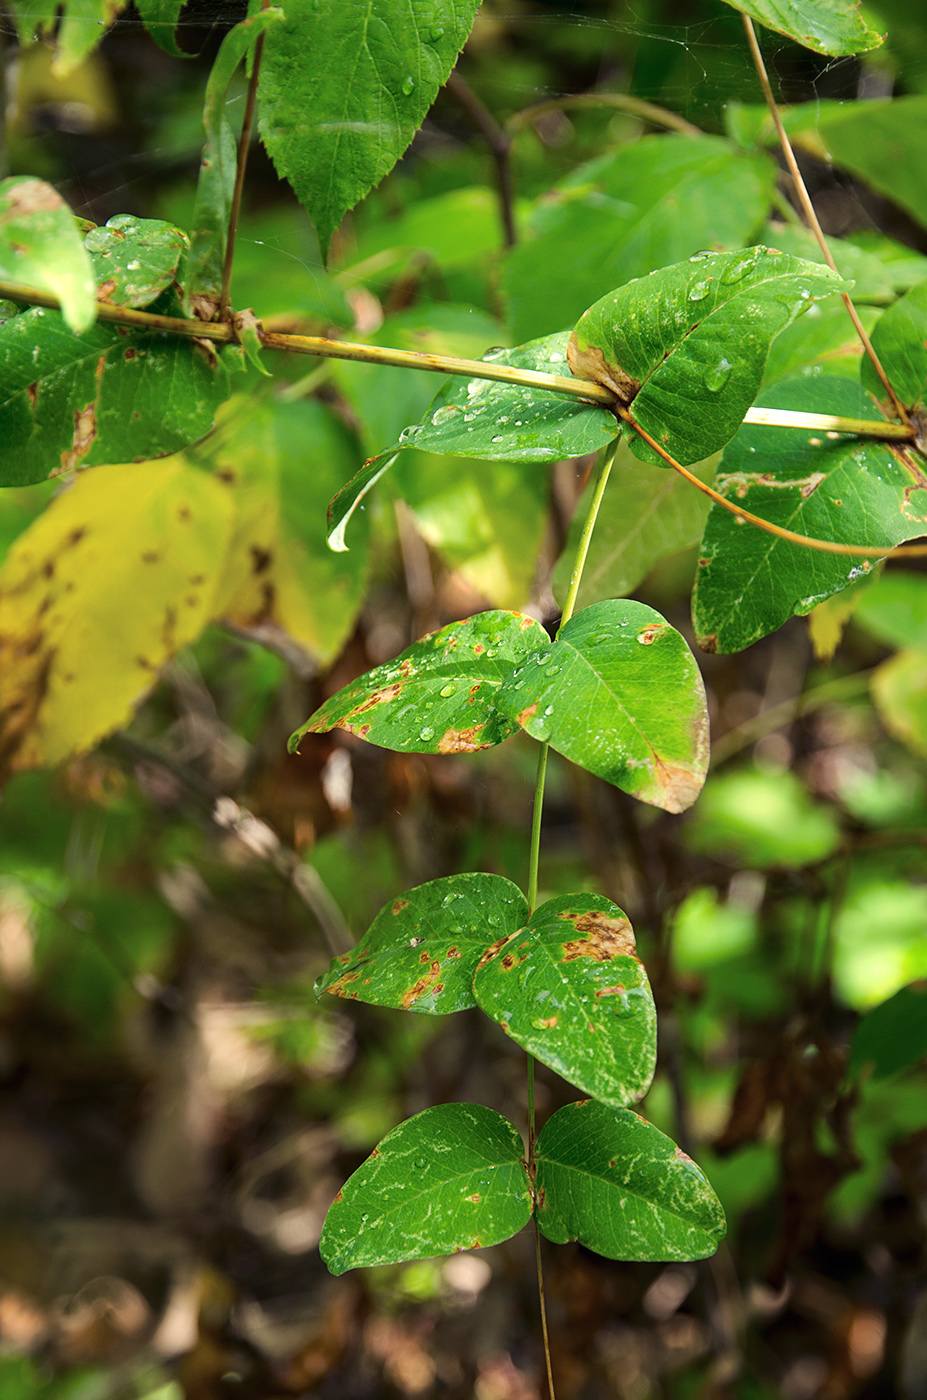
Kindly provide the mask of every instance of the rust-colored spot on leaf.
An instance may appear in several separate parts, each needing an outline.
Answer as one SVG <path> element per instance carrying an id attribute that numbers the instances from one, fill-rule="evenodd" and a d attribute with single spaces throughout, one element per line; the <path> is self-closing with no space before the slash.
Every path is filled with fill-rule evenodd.
<path id="1" fill-rule="evenodd" d="M 146 550 L 141 555 L 141 561 L 148 564 L 154 564 L 158 562 L 160 557 L 156 551 L 152 550 Z"/>
<path id="2" fill-rule="evenodd" d="M 427 964 L 430 960 L 430 956 L 427 951 L 420 954 L 420 963 Z"/>
<path id="3" fill-rule="evenodd" d="M 403 995 L 401 1000 L 403 1009 L 409 1009 L 423 996 L 429 993 L 437 996 L 443 989 L 443 983 L 437 980 L 440 975 L 440 963 L 433 962 L 429 971 L 421 976 Z"/>
<path id="4" fill-rule="evenodd" d="M 99 283 L 96 292 L 96 300 L 103 303 L 108 302 L 116 288 L 116 284 L 115 280 L 110 279 Z"/>
<path id="5" fill-rule="evenodd" d="M 474 1194 L 465 1198 L 468 1201 L 472 1203 L 479 1203 L 482 1197 L 478 1194 Z"/>
<path id="6" fill-rule="evenodd" d="M 707 634 L 706 636 L 698 638 L 697 642 L 700 649 L 709 654 L 716 654 L 718 647 L 718 639 L 717 634 Z"/>
<path id="7" fill-rule="evenodd" d="M 658 635 L 666 629 L 667 624 L 663 623 L 655 623 L 646 625 L 637 635 L 637 641 L 645 645 L 652 644 Z"/>
<path id="8" fill-rule="evenodd" d="M 617 985 L 598 989 L 595 993 L 595 997 L 598 998 L 615 995 L 623 996 L 626 992 L 626 988 L 620 984 Z"/>
<path id="9" fill-rule="evenodd" d="M 474 752 L 494 746 L 489 742 L 480 742 L 486 729 L 482 723 L 459 730 L 449 729 L 441 737 L 438 744 L 438 750 L 441 754 L 464 752 Z"/>
<path id="10" fill-rule="evenodd" d="M 495 957 L 508 940 L 508 934 L 497 940 L 487 948 L 481 957 L 474 972 L 477 973 L 489 962 Z"/>
<path id="11" fill-rule="evenodd" d="M 353 709 L 348 717 L 352 719 L 356 716 L 365 712 L 379 705 L 393 701 L 401 694 L 403 688 L 399 681 L 373 691 L 367 698 Z"/>
<path id="12" fill-rule="evenodd" d="M 447 950 L 446 959 L 453 960 L 459 959 L 461 955 L 459 949 L 455 946 L 453 946 Z"/>
<path id="13" fill-rule="evenodd" d="M 546 1200 L 546 1189 L 542 1187 L 537 1194 L 537 1206 L 539 1210 L 544 1209 Z"/>
<path id="14" fill-rule="evenodd" d="M 256 545 L 250 546 L 250 552 L 252 559 L 252 570 L 253 574 L 258 575 L 265 571 L 269 568 L 272 561 L 272 556 L 270 552 Z"/>
<path id="15" fill-rule="evenodd" d="M 504 955 L 501 960 L 501 965 L 506 971 L 510 971 L 521 962 L 525 958 L 518 958 L 511 952 Z"/>
<path id="16" fill-rule="evenodd" d="M 587 934 L 586 938 L 577 938 L 564 944 L 563 961 L 570 961 L 580 957 L 587 957 L 604 962 L 618 956 L 635 956 L 636 944 L 631 924 L 627 918 L 614 919 L 596 910 L 571 917 L 567 912 L 560 916 L 572 924 L 578 933 Z"/>
<path id="17" fill-rule="evenodd" d="M 558 1022 L 558 1016 L 554 1015 L 554 1016 L 544 1019 L 539 1020 L 538 1025 L 541 1028 L 554 1028 Z"/>
<path id="18" fill-rule="evenodd" d="M 517 721 L 520 726 L 524 727 L 536 713 L 538 708 L 538 703 L 536 702 L 521 711 L 517 716 Z"/>
<path id="19" fill-rule="evenodd" d="M 97 433 L 95 404 L 90 403 L 82 410 L 74 412 L 74 429 L 70 448 L 60 454 L 61 470 L 66 471 L 77 467 L 82 459 L 90 452 Z"/>
<path id="20" fill-rule="evenodd" d="M 332 1204 L 340 1203 L 343 1199 L 343 1190 L 339 1190 L 336 1195 L 333 1199 Z"/>
<path id="21" fill-rule="evenodd" d="M 26 387 L 26 393 L 33 411 L 35 410 L 38 391 L 38 383 L 32 383 Z"/>
<path id="22" fill-rule="evenodd" d="M 482 643 L 476 642 L 473 648 L 474 655 L 478 656 L 482 654 L 486 649 Z"/>
<path id="23" fill-rule="evenodd" d="M 391 909 L 392 914 L 396 916 L 405 908 L 409 907 L 409 901 L 407 900 L 397 899 L 394 903 Z"/>
<path id="24" fill-rule="evenodd" d="M 360 977 L 360 971 L 346 972 L 339 978 L 332 985 L 325 989 L 327 993 L 335 996 L 344 997 L 351 995 L 347 990 L 351 983 L 356 982 Z"/>
<path id="25" fill-rule="evenodd" d="M 374 1158 L 380 1156 L 379 1147 L 374 1147 L 370 1154 L 370 1158 Z"/>

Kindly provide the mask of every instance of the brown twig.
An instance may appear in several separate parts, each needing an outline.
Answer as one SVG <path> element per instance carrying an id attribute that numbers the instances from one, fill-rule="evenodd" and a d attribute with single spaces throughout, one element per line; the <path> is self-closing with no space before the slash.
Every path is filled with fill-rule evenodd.
<path id="1" fill-rule="evenodd" d="M 774 524 L 744 509 L 726 498 L 676 461 L 637 421 L 628 409 L 619 407 L 615 411 L 665 462 L 691 484 L 737 518 L 739 523 L 749 523 L 783 540 L 819 551 L 842 556 L 868 558 L 881 558 L 895 554 L 927 556 L 927 545 L 871 546 L 842 544 L 838 542 L 816 539 Z"/>
<path id="2" fill-rule="evenodd" d="M 230 310 L 230 291 L 235 244 L 256 103 L 260 68 L 266 31 L 262 31 L 256 39 L 237 154 L 236 173 L 230 210 L 218 312 L 218 321 L 228 321 Z M 268 8 L 269 0 L 262 0 L 261 10 Z"/>
<path id="3" fill-rule="evenodd" d="M 454 70 L 446 82 L 445 87 L 457 101 L 483 136 L 489 148 L 495 165 L 498 193 L 506 247 L 514 247 L 517 241 L 517 232 L 515 227 L 511 168 L 509 157 L 513 138 L 501 127 L 492 113 L 459 74 Z"/>
<path id="4" fill-rule="evenodd" d="M 745 13 L 742 17 L 752 57 L 777 133 L 782 150 L 794 183 L 796 194 L 807 221 L 831 270 L 839 274 L 800 170 L 773 93 L 752 21 Z M 874 368 L 885 390 L 896 416 L 906 425 L 909 421 L 907 411 L 894 390 L 849 295 L 842 292 L 842 299 L 862 345 Z"/>

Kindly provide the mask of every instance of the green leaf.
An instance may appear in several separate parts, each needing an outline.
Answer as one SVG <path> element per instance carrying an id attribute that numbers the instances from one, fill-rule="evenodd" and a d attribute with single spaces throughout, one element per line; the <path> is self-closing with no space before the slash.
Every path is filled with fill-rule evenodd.
<path id="1" fill-rule="evenodd" d="M 203 118 L 206 140 L 203 148 L 191 232 L 184 291 L 184 310 L 187 315 L 199 315 L 202 320 L 212 320 L 218 307 L 228 238 L 228 227 L 237 165 L 237 140 L 225 113 L 227 90 L 236 70 L 259 36 L 284 18 L 282 10 L 276 7 L 261 10 L 236 25 L 225 36 L 211 70 L 206 90 Z"/>
<path id="2" fill-rule="evenodd" d="M 214 354 L 188 341 L 158 332 L 98 323 L 79 336 L 70 334 L 58 312 L 36 308 L 0 322 L 0 403 L 3 407 L 3 434 L 0 443 L 0 485 L 21 485 L 37 482 L 71 468 L 147 458 L 171 453 L 203 436 L 211 427 L 217 406 L 230 395 L 229 369 L 240 365 L 240 352 L 233 347 Z"/>
<path id="3" fill-rule="evenodd" d="M 663 1133 L 632 1111 L 611 1109 L 590 1099 L 561 1108 L 543 1127 L 537 1143 L 537 1224 L 545 1237 L 559 1244 L 574 1240 L 605 1257 L 630 1261 L 699 1259 L 714 1253 L 726 1229 L 722 1207 L 701 1169 Z"/>
<path id="4" fill-rule="evenodd" d="M 704 248 L 738 248 L 752 241 L 764 224 L 775 182 L 775 168 L 768 156 L 740 152 L 728 141 L 716 136 L 650 135 L 582 165 L 537 201 L 524 240 L 507 253 L 503 268 L 503 289 L 507 298 L 510 325 L 519 341 L 571 326 L 597 298 L 655 268 L 678 262 Z"/>
<path id="5" fill-rule="evenodd" d="M 127 0 L 64 0 L 59 4 L 48 4 L 43 13 L 29 0 L 8 0 L 7 8 L 12 11 L 21 43 L 25 45 L 55 30 L 53 75 L 60 78 L 72 73 L 97 46 L 110 26 L 126 7 Z"/>
<path id="6" fill-rule="evenodd" d="M 840 112 L 829 113 L 819 121 L 814 118 L 813 104 L 809 104 L 810 127 L 816 140 L 822 142 L 832 162 L 858 176 L 878 192 L 887 196 L 906 210 L 923 225 L 927 227 L 927 95 L 894 97 L 890 102 L 874 101 L 846 104 Z"/>
<path id="7" fill-rule="evenodd" d="M 445 1014 L 476 1005 L 472 989 L 474 971 L 489 944 L 520 929 L 528 919 L 528 906 L 522 892 L 512 882 L 493 874 L 469 873 L 438 879 L 408 891 L 384 906 L 358 945 L 351 952 L 341 955 L 315 984 L 317 994 L 324 992 L 377 1005 L 433 1014 Z"/>
<path id="8" fill-rule="evenodd" d="M 882 315 L 872 334 L 873 346 L 893 387 L 907 408 L 916 409 L 923 405 L 927 396 L 927 280 L 910 290 Z M 885 398 L 885 391 L 867 355 L 861 366 L 861 381 L 878 399 Z"/>
<path id="9" fill-rule="evenodd" d="M 345 271 L 375 282 L 386 274 L 394 276 L 396 268 L 424 255 L 445 273 L 477 263 L 485 265 L 504 242 L 498 192 L 482 186 L 471 186 L 451 190 L 429 199 L 417 199 L 394 216 L 364 221 L 358 235 L 356 258 Z"/>
<path id="10" fill-rule="evenodd" d="M 636 601 L 608 600 L 593 605 L 571 617 L 552 646 L 527 659 L 505 682 L 494 701 L 498 710 L 575 763 L 645 802 L 672 812 L 682 812 L 694 802 L 703 785 L 708 761 L 708 724 L 704 689 L 695 660 L 681 635 L 654 610 Z"/>
<path id="11" fill-rule="evenodd" d="M 915 1064 L 927 1054 L 927 980 L 922 980 L 905 987 L 865 1015 L 857 1027 L 852 1042 L 848 1066 L 849 1074 L 856 1075 L 869 1064 L 872 1068 L 872 1076 L 878 1079 L 894 1074 Z"/>
<path id="12" fill-rule="evenodd" d="M 231 488 L 236 504 L 235 526 L 220 587 L 216 615 L 244 627 L 281 626 L 319 662 L 332 662 L 351 632 L 363 599 L 368 573 L 365 521 L 359 522 L 358 545 L 347 559 L 336 558 L 324 547 L 324 503 L 333 488 L 360 456 L 356 440 L 332 410 L 315 398 L 288 403 L 268 398 L 237 397 L 219 409 L 216 430 L 190 456 Z"/>
<path id="13" fill-rule="evenodd" d="M 608 486 L 601 504 L 577 599 L 580 608 L 601 600 L 630 594 L 661 557 L 698 543 L 708 512 L 710 501 L 674 472 L 638 462 L 623 439 L 617 449 Z M 566 545 L 553 574 L 555 596 L 562 601 L 568 591 L 572 567 L 594 486 L 591 482 L 574 515 Z M 697 465 L 695 475 L 710 485 L 718 462 L 716 457 Z"/>
<path id="14" fill-rule="evenodd" d="M 927 646 L 919 645 L 900 651 L 877 669 L 871 681 L 872 694 L 881 717 L 887 729 L 916 754 L 927 757 Z"/>
<path id="15" fill-rule="evenodd" d="M 860 13 L 860 0 L 725 0 L 735 9 L 769 28 L 822 55 L 835 56 L 853 55 L 880 47 L 885 36 L 876 31 Z"/>
<path id="16" fill-rule="evenodd" d="M 380 746 L 403 752 L 443 753 L 470 752 L 494 746 L 516 731 L 516 727 L 494 709 L 497 692 L 516 664 L 550 644 L 545 630 L 532 618 L 515 612 L 489 611 L 448 626 L 420 640 L 395 659 L 370 671 L 329 699 L 316 714 L 290 737 L 289 750 L 295 752 L 303 735 L 341 728 Z"/>
<path id="17" fill-rule="evenodd" d="M 530 465 L 443 458 L 413 451 L 401 454 L 394 476 L 394 488 L 412 510 L 419 533 L 456 573 L 495 607 L 518 608 L 529 598 L 546 532 L 549 527 L 550 485 L 548 474 Z"/>
<path id="18" fill-rule="evenodd" d="M 174 280 L 178 265 L 188 246 L 187 235 L 171 224 L 160 220 L 139 219 L 131 215 L 117 215 L 108 220 L 105 226 L 89 230 L 84 239 L 84 247 L 91 256 L 97 301 L 138 308 L 148 307 Z"/>
<path id="19" fill-rule="evenodd" d="M 683 263 L 664 268 L 611 293 L 585 312 L 569 340 L 569 361 L 574 374 L 610 387 L 646 430 L 683 465 L 706 459 L 733 437 L 759 390 L 771 341 L 815 298 L 844 289 L 843 281 L 826 268 L 761 247 L 722 254 L 699 254 Z M 635 434 L 628 441 L 638 458 L 658 465 L 660 458 Z"/>
<path id="20" fill-rule="evenodd" d="M 652 1081 L 656 1060 L 656 1012 L 645 970 L 636 954 L 633 930 L 622 910 L 605 896 L 585 893 L 558 897 L 537 908 L 524 928 L 496 940 L 479 961 L 472 987 L 477 1004 L 518 1044 L 581 1090 L 616 1108 L 640 1100 Z"/>
<path id="21" fill-rule="evenodd" d="M 557 393 L 483 380 L 454 378 L 439 390 L 422 421 L 405 429 L 396 445 L 370 460 L 333 499 L 329 508 L 329 542 L 332 549 L 343 550 L 346 525 L 366 494 L 394 463 L 396 454 L 404 448 L 414 448 L 443 455 L 473 457 L 493 461 L 547 463 L 582 456 L 608 445 L 620 432 L 611 411 Z M 484 360 L 568 377 L 566 358 L 568 335 L 563 332 L 508 351 L 501 350 L 482 356 Z"/>
<path id="22" fill-rule="evenodd" d="M 762 518 L 810 537 L 885 548 L 923 533 L 927 510 L 927 491 L 886 447 L 850 436 L 831 437 L 819 431 L 744 425 L 724 453 L 715 484 L 721 494 Z M 749 524 L 738 524 L 735 515 L 713 504 L 703 537 L 693 599 L 693 619 L 700 648 L 725 654 L 741 650 L 780 626 L 793 614 L 805 615 L 823 600 L 871 571 L 870 560 L 823 553 L 784 541 Z M 762 405 L 874 419 L 881 417 L 868 394 L 846 379 L 823 376 L 782 380 L 761 397 Z"/>
<path id="23" fill-rule="evenodd" d="M 7 280 L 50 292 L 60 299 L 63 317 L 70 328 L 77 333 L 85 331 L 95 319 L 96 305 L 93 271 L 71 211 L 52 186 L 33 178 L 16 176 L 0 181 L 0 276 Z"/>
<path id="24" fill-rule="evenodd" d="M 915 644 L 927 645 L 927 575 L 892 569 L 875 580 L 858 604 L 853 619 L 880 641 L 893 648 L 900 648 Z"/>
<path id="25" fill-rule="evenodd" d="M 314 221 L 324 253 L 345 212 L 380 182 L 404 152 L 451 71 L 473 23 L 479 0 L 443 0 L 437 8 L 432 0 L 288 0 L 285 23 L 269 32 L 260 75 L 260 134 L 279 174 L 289 181 Z"/>
<path id="26" fill-rule="evenodd" d="M 454 1103 L 434 1106 L 395 1127 L 347 1182 L 328 1211 L 320 1243 L 321 1255 L 329 1270 L 336 1275 L 351 1269 L 428 1257 L 497 1244 L 518 1232 L 530 1218 L 532 1207 L 522 1139 L 512 1123 L 483 1105 Z"/>
<path id="27" fill-rule="evenodd" d="M 175 32 L 185 0 L 135 0 L 136 7 L 149 33 L 158 45 L 167 52 L 177 57 L 187 56 L 178 46 L 175 39 Z"/>
<path id="28" fill-rule="evenodd" d="M 838 848 L 841 834 L 832 808 L 815 803 L 793 773 L 747 770 L 712 777 L 691 819 L 686 836 L 693 849 L 723 858 L 734 858 L 753 867 L 799 867 L 825 859 Z"/>
<path id="29" fill-rule="evenodd" d="M 855 304 L 870 302 L 886 305 L 895 299 L 895 281 L 890 268 L 877 253 L 840 238 L 828 237 L 828 245 L 840 276 L 854 283 L 853 298 Z M 762 241 L 779 251 L 823 266 L 826 261 L 812 230 L 797 225 L 768 224 Z M 853 330 L 845 309 L 840 307 L 848 327 Z"/>
<path id="30" fill-rule="evenodd" d="M 816 302 L 795 322 L 778 335 L 770 350 L 764 377 L 764 387 L 784 378 L 800 374 L 810 378 L 816 371 L 832 376 L 840 375 L 858 382 L 863 348 L 842 302 L 830 303 Z M 857 308 L 860 320 L 869 334 L 884 312 L 864 305 Z"/>

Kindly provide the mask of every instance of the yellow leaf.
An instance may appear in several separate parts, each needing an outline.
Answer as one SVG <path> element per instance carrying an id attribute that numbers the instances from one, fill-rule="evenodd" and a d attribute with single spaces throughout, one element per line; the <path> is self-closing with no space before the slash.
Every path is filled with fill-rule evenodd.
<path id="1" fill-rule="evenodd" d="M 213 614 L 217 584 L 231 529 L 232 501 L 223 486 L 178 455 L 156 461 L 99 467 L 87 471 L 18 538 L 0 571 L 0 773 L 57 763 L 87 749 L 126 722 L 155 679 L 162 664 L 198 635 Z"/>
<path id="2" fill-rule="evenodd" d="M 816 659 L 828 663 L 832 660 L 841 641 L 846 625 L 866 592 L 881 572 L 881 565 L 852 584 L 816 606 L 808 615 L 810 637 Z"/>

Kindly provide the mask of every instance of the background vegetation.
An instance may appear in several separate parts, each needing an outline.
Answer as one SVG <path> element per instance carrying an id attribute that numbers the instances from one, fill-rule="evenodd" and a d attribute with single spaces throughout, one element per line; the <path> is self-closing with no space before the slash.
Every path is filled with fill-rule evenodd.
<path id="1" fill-rule="evenodd" d="M 276 622 L 210 624 L 168 664 L 129 724 L 83 757 L 9 778 L 0 807 L 0 1388 L 4 1400 L 232 1400 L 309 1394 L 526 1400 L 542 1392 L 532 1241 L 527 1232 L 489 1251 L 329 1277 L 316 1251 L 324 1214 L 337 1188 L 390 1126 L 437 1101 L 471 1098 L 506 1111 L 523 1100 L 523 1054 L 475 1010 L 439 1020 L 314 999 L 311 983 L 398 889 L 476 866 L 524 883 L 534 770 L 527 740 L 464 758 L 390 753 L 341 734 L 306 737 L 299 756 L 286 755 L 286 737 L 326 696 L 430 630 L 491 605 L 556 619 L 571 519 L 592 463 L 493 467 L 409 452 L 367 504 L 346 557 L 324 552 L 324 505 L 351 472 L 425 410 L 437 382 L 418 372 L 273 355 L 282 513 L 272 540 L 301 580 Z M 927 925 L 923 677 L 927 590 L 918 562 L 904 561 L 733 656 L 699 654 L 712 715 L 713 765 L 703 799 L 683 818 L 644 808 L 552 754 L 539 883 L 547 896 L 586 888 L 615 898 L 633 919 L 660 1013 L 660 1065 L 641 1110 L 701 1162 L 729 1215 L 728 1242 L 702 1265 L 617 1265 L 572 1245 L 548 1252 L 553 1363 L 561 1397 L 914 1400 L 926 1392 L 927 1085 L 923 1068 Z M 734 143 L 719 156 L 719 181 L 743 160 L 756 171 L 755 206 L 706 205 L 705 222 L 743 225 L 722 242 L 762 241 L 813 257 L 792 217 L 738 13 L 717 3 L 485 0 L 456 72 L 398 167 L 339 227 L 326 269 L 308 218 L 255 143 L 236 255 L 233 305 L 255 307 L 268 327 L 469 355 L 564 328 L 602 293 L 645 267 L 604 275 L 609 199 L 585 197 L 586 163 L 618 150 L 632 164 L 642 134 L 686 123 Z M 177 33 L 190 58 L 162 52 L 130 10 L 70 74 L 55 74 L 46 45 L 18 49 L 7 25 L 6 172 L 41 175 L 94 224 L 126 212 L 191 227 L 206 78 L 222 37 L 245 10 L 192 2 Z M 868 324 L 927 272 L 927 22 L 899 0 L 870 7 L 889 43 L 860 59 L 826 60 L 768 33 L 763 47 L 782 101 L 796 105 L 802 165 L 827 232 L 837 235 Z M 687 606 L 705 512 L 696 496 L 668 494 L 645 532 L 661 471 L 618 463 L 649 485 L 607 497 L 584 599 L 628 593 L 658 608 L 695 644 Z M 777 342 L 769 379 L 818 353 L 814 367 L 855 376 L 859 350 L 822 315 Z M 0 493 L 0 549 L 8 548 L 60 488 L 55 482 Z M 145 584 L 100 562 L 91 586 L 135 609 Z M 861 104 L 892 96 L 904 144 L 890 149 Z M 105 634 L 81 642 L 92 690 L 106 697 Z M 574 1097 L 561 1079 L 539 1069 L 541 1116 Z M 897 994 L 889 1035 L 861 1017 Z M 253 448 L 240 438 L 217 449 L 234 471 Z M 653 265 L 676 258 L 671 226 Z M 243 76 L 224 110 L 241 120 Z"/>

